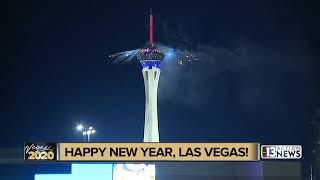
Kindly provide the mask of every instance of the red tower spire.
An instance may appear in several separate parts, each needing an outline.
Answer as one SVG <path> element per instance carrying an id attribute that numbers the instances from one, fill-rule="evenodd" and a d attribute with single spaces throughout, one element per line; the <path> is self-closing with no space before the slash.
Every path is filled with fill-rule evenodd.
<path id="1" fill-rule="evenodd" d="M 153 21 L 152 8 L 150 8 L 150 16 L 149 17 L 150 25 L 149 34 L 150 32 L 149 37 L 151 47 L 153 47 Z"/>

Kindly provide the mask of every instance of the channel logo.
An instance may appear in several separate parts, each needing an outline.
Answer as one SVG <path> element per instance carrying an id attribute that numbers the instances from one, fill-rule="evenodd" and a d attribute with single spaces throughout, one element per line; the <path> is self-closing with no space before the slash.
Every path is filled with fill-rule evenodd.
<path id="1" fill-rule="evenodd" d="M 57 160 L 57 147 L 55 143 L 25 143 L 24 146 L 24 160 L 27 161 L 52 161 Z"/>
<path id="2" fill-rule="evenodd" d="M 261 158 L 264 159 L 301 159 L 302 157 L 302 146 L 300 145 L 262 145 L 261 148 Z"/>

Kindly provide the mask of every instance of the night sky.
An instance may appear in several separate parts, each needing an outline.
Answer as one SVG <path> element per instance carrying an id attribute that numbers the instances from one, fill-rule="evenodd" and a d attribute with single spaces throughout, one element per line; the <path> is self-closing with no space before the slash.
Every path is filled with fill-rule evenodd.
<path id="1" fill-rule="evenodd" d="M 171 47 L 184 49 L 202 55 L 200 61 L 188 63 L 181 66 L 175 62 L 165 62 L 162 66 L 159 88 L 158 107 L 160 134 L 160 142 L 234 142 L 255 141 L 267 144 L 302 144 L 306 147 L 310 145 L 309 126 L 315 111 L 320 104 L 319 71 L 319 4 L 314 1 L 272 0 L 246 1 L 134 1 L 130 0 L 104 1 L 79 0 L 75 1 L 12 0 L 7 2 L 2 2 L 1 55 L 0 67 L 1 77 L 0 102 L 1 140 L 0 147 L 21 147 L 24 142 L 83 142 L 83 136 L 74 130 L 78 122 L 95 127 L 98 133 L 91 140 L 97 142 L 141 142 L 143 138 L 144 110 L 145 101 L 143 79 L 139 63 L 115 64 L 108 58 L 109 54 L 131 49 L 142 48 L 148 40 L 148 17 L 149 9 L 152 5 L 155 21 L 155 41 Z"/>

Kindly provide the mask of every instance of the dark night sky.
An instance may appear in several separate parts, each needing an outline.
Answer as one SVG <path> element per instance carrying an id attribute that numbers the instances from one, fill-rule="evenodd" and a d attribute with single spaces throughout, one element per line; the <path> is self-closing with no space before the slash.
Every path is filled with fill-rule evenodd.
<path id="1" fill-rule="evenodd" d="M 2 147 L 21 147 L 24 141 L 52 141 L 59 142 L 82 141 L 82 137 L 73 129 L 78 122 L 96 127 L 97 133 L 93 141 L 126 141 L 141 142 L 143 137 L 144 109 L 144 89 L 141 68 L 137 62 L 126 64 L 114 64 L 107 58 L 107 54 L 143 47 L 147 40 L 148 28 L 148 8 L 152 5 L 155 16 L 155 40 L 173 47 L 182 47 L 196 52 L 204 51 L 205 55 L 201 62 L 179 66 L 175 63 L 164 64 L 159 87 L 159 120 L 161 141 L 166 142 L 195 141 L 199 142 L 236 141 L 254 141 L 273 144 L 307 144 L 308 134 L 308 122 L 312 120 L 313 113 L 319 104 L 319 54 L 317 50 L 319 46 L 319 18 L 315 1 L 275 1 L 271 0 L 255 1 L 167 1 L 163 0 L 151 3 L 147 1 L 90 1 L 86 0 L 68 1 L 44 1 L 36 0 L 24 1 L 12 0 L 3 4 L 1 33 L 2 37 L 1 46 L 1 109 L 0 118 L 2 127 L 0 133 Z"/>

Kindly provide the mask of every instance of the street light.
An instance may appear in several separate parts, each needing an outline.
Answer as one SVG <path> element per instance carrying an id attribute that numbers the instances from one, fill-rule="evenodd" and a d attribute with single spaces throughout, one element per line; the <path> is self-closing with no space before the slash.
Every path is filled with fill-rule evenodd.
<path id="1" fill-rule="evenodd" d="M 95 132 L 97 131 L 90 126 L 91 127 L 87 128 L 83 127 L 80 123 L 78 126 L 77 124 L 77 129 L 78 131 L 82 131 L 82 133 L 85 137 L 86 135 L 87 142 L 91 141 L 90 140 L 90 135 L 97 133 Z"/>
<path id="2" fill-rule="evenodd" d="M 76 128 L 79 132 L 80 131 L 84 128 L 83 127 L 80 123 L 79 126 L 78 124 Z"/>

